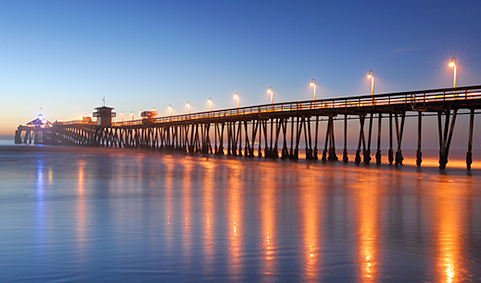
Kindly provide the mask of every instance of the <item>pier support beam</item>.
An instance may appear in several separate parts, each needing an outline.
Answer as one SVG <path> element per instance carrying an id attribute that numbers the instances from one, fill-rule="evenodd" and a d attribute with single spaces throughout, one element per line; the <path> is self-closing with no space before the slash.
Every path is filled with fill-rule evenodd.
<path id="1" fill-rule="evenodd" d="M 365 117 L 367 115 L 364 113 L 359 115 L 360 127 L 359 136 L 358 147 L 356 151 L 355 162 L 356 165 L 359 165 L 361 161 L 361 155 L 360 157 L 361 147 L 361 143 L 363 146 L 363 150 L 365 150 L 364 128 Z"/>
<path id="2" fill-rule="evenodd" d="M 471 170 L 471 165 L 473 161 L 472 158 L 472 145 L 473 141 L 474 121 L 474 109 L 470 109 L 470 122 L 469 131 L 468 150 L 466 156 L 466 161 L 467 169 L 470 170 Z"/>
<path id="3" fill-rule="evenodd" d="M 389 143 L 388 158 L 389 164 L 392 165 L 394 160 L 393 149 L 393 130 L 392 119 L 393 117 L 392 113 L 389 113 Z"/>
<path id="4" fill-rule="evenodd" d="M 382 113 L 379 113 L 378 120 L 378 131 L 377 148 L 375 157 L 376 159 L 376 164 L 379 165 L 381 164 L 381 152 L 380 148 L 381 144 L 381 135 L 382 117 Z"/>
<path id="5" fill-rule="evenodd" d="M 333 126 L 334 128 L 333 121 L 333 115 L 331 114 L 328 119 L 328 123 L 326 132 L 324 150 L 323 149 L 322 160 L 325 161 L 337 161 L 338 159 L 335 152 L 334 131 Z"/>
<path id="6" fill-rule="evenodd" d="M 371 160 L 370 151 L 371 153 L 371 143 L 372 133 L 373 117 L 373 113 L 371 112 L 369 124 L 368 137 L 368 141 L 367 148 L 364 149 L 363 154 L 364 160 L 363 158 L 364 164 L 369 165 Z"/>
<path id="7" fill-rule="evenodd" d="M 395 158 L 395 165 L 402 165 L 403 159 L 404 159 L 402 155 L 401 146 L 403 134 L 405 118 L 405 113 L 404 111 L 401 115 L 401 124 L 399 128 L 399 125 L 397 113 L 395 113 L 396 130 L 397 142 L 398 145 Z"/>
<path id="8" fill-rule="evenodd" d="M 16 130 L 15 133 L 15 144 L 20 144 L 22 143 L 21 136 L 21 130 Z"/>
<path id="9" fill-rule="evenodd" d="M 349 158 L 348 159 L 347 142 L 347 124 L 348 116 L 349 115 L 345 114 L 344 121 L 344 141 L 343 158 L 343 162 L 346 163 L 348 162 Z"/>
<path id="10" fill-rule="evenodd" d="M 281 155 L 281 159 L 285 159 L 289 158 L 289 151 L 287 145 L 287 135 L 288 119 L 284 119 L 282 120 L 281 121 L 281 125 L 283 136 L 283 147 Z"/>
<path id="11" fill-rule="evenodd" d="M 318 160 L 318 147 L 317 149 L 318 141 L 318 130 L 319 120 L 319 116 L 316 116 L 315 131 L 315 142 L 313 155 L 313 159 Z"/>
<path id="12" fill-rule="evenodd" d="M 329 129 L 329 143 L 328 160 L 331 161 L 338 161 L 338 158 L 336 154 L 335 143 L 334 124 L 333 114 L 329 116 L 329 121 L 328 123 L 330 124 Z"/>
<path id="13" fill-rule="evenodd" d="M 439 155 L 439 169 L 445 169 L 448 161 L 449 150 L 452 138 L 455 123 L 457 115 L 457 109 L 454 109 L 453 113 L 453 117 L 450 124 L 450 110 L 446 110 L 445 115 L 445 121 L 444 130 L 441 121 L 442 112 L 438 112 L 438 124 L 439 142 L 440 146 Z"/>
<path id="14" fill-rule="evenodd" d="M 416 163 L 417 167 L 420 167 L 422 162 L 422 154 L 421 147 L 422 129 L 422 112 L 419 111 L 418 114 L 418 140 L 416 156 Z"/>

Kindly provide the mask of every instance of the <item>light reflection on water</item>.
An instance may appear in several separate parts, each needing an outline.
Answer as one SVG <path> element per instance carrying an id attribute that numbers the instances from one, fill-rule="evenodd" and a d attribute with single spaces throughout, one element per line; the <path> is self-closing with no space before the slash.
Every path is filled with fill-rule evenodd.
<path id="1" fill-rule="evenodd" d="M 0 276 L 8 281 L 138 281 L 193 282 L 202 281 L 285 282 L 354 281 L 365 282 L 388 281 L 429 281 L 456 282 L 464 280 L 481 281 L 481 171 L 473 171 L 469 177 L 464 170 L 451 170 L 443 174 L 432 168 L 357 166 L 339 163 L 264 161 L 244 159 L 214 159 L 161 155 L 153 152 L 85 149 L 65 149 L 57 152 L 43 148 L 41 152 L 29 150 L 0 151 L 0 224 L 4 231 L 0 235 Z"/>
<path id="2" fill-rule="evenodd" d="M 382 179 L 377 172 L 372 173 L 368 175 L 365 171 L 362 176 L 357 176 L 357 183 L 352 187 L 355 191 L 355 198 L 354 203 L 356 208 L 355 212 L 357 216 L 356 222 L 358 223 L 357 232 L 357 236 L 359 271 L 360 276 L 363 282 L 372 282 L 379 279 L 379 255 L 378 248 L 381 244 L 379 237 L 379 227 L 381 223 L 380 218 L 381 212 L 379 194 L 378 192 L 381 187 L 379 183 Z"/>
<path id="3" fill-rule="evenodd" d="M 439 193 L 436 199 L 436 205 L 437 209 L 436 218 L 436 244 L 438 251 L 438 261 L 436 271 L 440 276 L 444 278 L 443 282 L 455 282 L 459 278 L 465 278 L 471 276 L 463 266 L 462 262 L 465 255 L 466 242 L 464 233 L 466 228 L 463 222 L 468 221 L 472 213 L 471 199 L 460 199 L 457 194 L 467 195 L 471 195 L 472 184 L 465 186 L 461 186 L 455 191 L 452 187 L 456 185 L 443 175 L 443 181 L 439 187 Z M 463 218 L 468 217 L 468 219 Z"/>

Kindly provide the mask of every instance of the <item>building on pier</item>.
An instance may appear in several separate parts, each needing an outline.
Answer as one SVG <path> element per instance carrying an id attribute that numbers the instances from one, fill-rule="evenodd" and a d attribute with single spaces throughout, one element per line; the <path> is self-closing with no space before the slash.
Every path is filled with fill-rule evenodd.
<path id="1" fill-rule="evenodd" d="M 37 118 L 27 123 L 26 125 L 31 127 L 40 128 L 44 128 L 49 127 L 53 124 L 50 121 L 46 120 L 42 114 L 39 114 Z"/>
<path id="2" fill-rule="evenodd" d="M 24 126 L 19 126 L 15 134 L 15 144 L 26 143 L 32 143 L 32 142 L 36 144 L 40 143 L 44 143 L 43 135 L 44 131 L 52 127 L 54 125 L 50 121 L 46 120 L 42 114 L 39 114 L 37 118 L 29 122 Z M 25 133 L 23 141 L 21 135 L 21 134 L 23 130 Z"/>
<path id="3" fill-rule="evenodd" d="M 97 107 L 95 112 L 93 112 L 93 117 L 97 117 L 97 126 L 106 127 L 110 126 L 112 123 L 112 118 L 116 116 L 116 113 L 111 111 L 115 108 L 113 108 L 104 106 L 100 107 Z"/>
<path id="4" fill-rule="evenodd" d="M 144 124 L 149 124 L 153 123 L 153 119 L 158 115 L 158 110 L 157 112 L 154 108 L 153 110 L 146 110 L 141 112 L 141 114 L 142 120 Z"/>

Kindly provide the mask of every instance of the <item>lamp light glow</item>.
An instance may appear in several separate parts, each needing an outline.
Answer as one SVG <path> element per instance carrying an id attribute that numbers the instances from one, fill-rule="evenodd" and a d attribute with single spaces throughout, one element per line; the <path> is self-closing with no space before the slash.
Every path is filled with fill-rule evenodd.
<path id="1" fill-rule="evenodd" d="M 314 95 L 313 96 L 313 100 L 316 100 L 316 90 L 317 86 L 316 81 L 315 79 L 312 79 L 310 83 L 310 86 L 314 87 L 313 88 Z"/>
<path id="2" fill-rule="evenodd" d="M 457 71 L 457 67 L 456 58 L 454 57 L 452 57 L 448 65 L 448 66 L 453 68 L 453 71 L 454 75 L 453 73 L 454 78 L 453 87 L 456 88 Z"/>
<path id="3" fill-rule="evenodd" d="M 273 102 L 274 92 L 272 86 L 268 86 L 270 87 L 268 88 L 267 93 L 271 95 L 271 104 L 273 104 Z"/>
<path id="4" fill-rule="evenodd" d="M 208 102 L 210 106 L 210 110 L 212 113 L 212 102 L 213 104 L 212 99 L 210 96 L 208 99 Z"/>
<path id="5" fill-rule="evenodd" d="M 237 92 L 234 94 L 234 98 L 236 99 L 237 104 L 237 108 L 239 108 L 239 94 Z"/>
<path id="6" fill-rule="evenodd" d="M 375 77 L 374 79 L 374 74 L 373 70 L 370 70 L 367 76 L 368 79 L 371 79 L 371 95 L 374 95 L 374 83 Z"/>

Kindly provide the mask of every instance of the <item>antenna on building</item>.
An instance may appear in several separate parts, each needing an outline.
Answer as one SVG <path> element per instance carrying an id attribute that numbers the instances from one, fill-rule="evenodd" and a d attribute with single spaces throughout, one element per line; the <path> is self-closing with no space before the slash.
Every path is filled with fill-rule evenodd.
<path id="1" fill-rule="evenodd" d="M 103 106 L 104 108 L 106 104 L 105 103 L 105 97 L 103 97 Z"/>

